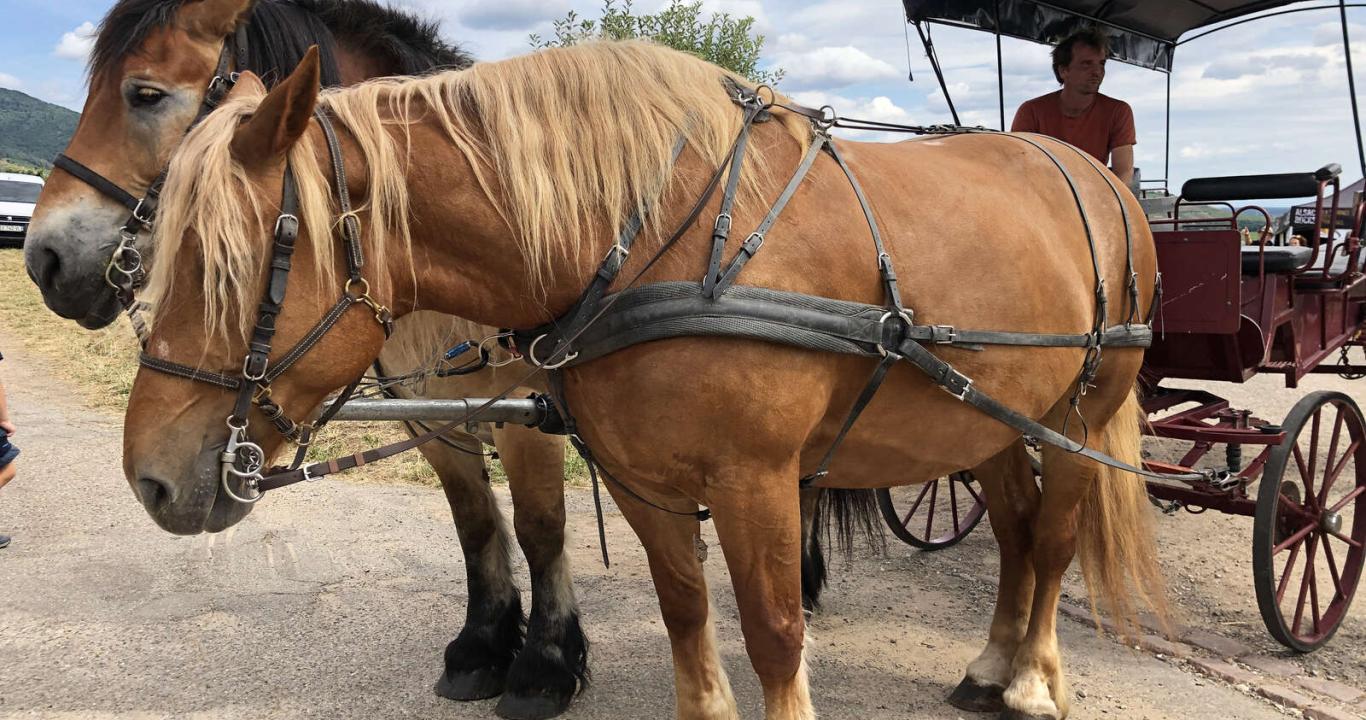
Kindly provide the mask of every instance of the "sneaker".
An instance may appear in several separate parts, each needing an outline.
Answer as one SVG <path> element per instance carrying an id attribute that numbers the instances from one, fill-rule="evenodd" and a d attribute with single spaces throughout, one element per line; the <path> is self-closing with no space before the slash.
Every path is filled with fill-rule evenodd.
<path id="1" fill-rule="evenodd" d="M 4 535 L 0 535 L 0 548 L 4 548 L 8 546 L 11 541 L 11 537 Z"/>

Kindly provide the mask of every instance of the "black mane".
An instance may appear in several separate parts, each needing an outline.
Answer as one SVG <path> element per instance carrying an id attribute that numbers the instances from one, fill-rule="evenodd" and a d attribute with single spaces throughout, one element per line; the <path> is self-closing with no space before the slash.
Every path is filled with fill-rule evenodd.
<path id="1" fill-rule="evenodd" d="M 467 67 L 473 60 L 467 52 L 442 40 L 435 22 L 424 21 L 407 12 L 390 8 L 371 0 L 257 0 L 246 24 L 249 68 L 270 85 L 288 75 L 311 45 L 319 45 L 325 86 L 340 84 L 335 52 L 339 43 L 382 57 L 396 74 L 415 75 L 435 70 Z M 150 32 L 169 25 L 186 0 L 120 0 L 100 24 L 91 58 L 92 78 L 113 68 L 143 44 Z"/>

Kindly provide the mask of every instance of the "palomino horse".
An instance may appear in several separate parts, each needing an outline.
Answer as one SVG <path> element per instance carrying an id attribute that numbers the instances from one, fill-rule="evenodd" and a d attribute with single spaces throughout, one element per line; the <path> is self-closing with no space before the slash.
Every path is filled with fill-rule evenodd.
<path id="1" fill-rule="evenodd" d="M 276 0 L 121 0 L 102 22 L 95 46 L 90 89 L 80 124 L 65 152 L 132 193 L 144 193 L 192 124 L 229 37 L 242 27 L 250 66 L 276 81 L 288 74 L 311 45 L 327 48 L 323 81 L 350 85 L 368 78 L 468 66 L 469 56 L 439 40 L 434 27 L 365 0 L 280 1 Z M 509 560 L 511 540 L 488 481 L 482 442 L 460 430 L 421 449 L 440 478 L 456 524 L 467 571 L 469 601 L 463 626 L 447 648 L 436 692 L 453 699 L 478 699 L 506 693 L 498 711 L 509 717 L 533 717 L 564 709 L 586 677 L 586 650 L 564 547 L 563 440 L 519 427 L 490 429 L 507 472 L 515 506 L 514 525 L 532 577 L 530 634 Z M 26 248 L 30 272 L 52 310 L 92 328 L 105 325 L 117 315 L 118 304 L 104 274 L 126 210 L 65 171 L 56 170 L 40 199 Z M 379 357 L 382 368 L 398 376 L 428 365 L 434 356 L 462 340 L 487 338 L 497 331 L 433 312 L 403 318 Z M 133 484 L 146 509 L 162 527 L 179 534 L 221 529 L 233 523 L 247 508 L 229 503 L 186 505 L 149 484 Z M 492 395 L 522 373 L 518 368 L 491 368 L 469 376 L 428 379 L 414 390 L 427 398 L 455 398 Z M 150 235 L 141 237 L 143 258 L 151 260 Z M 406 397 L 415 389 L 399 386 L 394 391 Z"/>
<path id="2" fill-rule="evenodd" d="M 694 281 L 708 268 L 714 226 L 688 211 L 729 156 L 745 117 L 723 85 L 724 71 L 690 56 L 638 42 L 559 49 L 418 80 L 377 82 L 318 96 L 315 59 L 268 94 L 248 83 L 187 138 L 172 162 L 149 289 L 159 305 L 147 363 L 183 369 L 176 376 L 144 367 L 135 381 L 126 418 L 124 467 L 130 482 L 158 486 L 171 497 L 218 497 L 228 419 L 238 415 L 229 392 L 184 378 L 195 369 L 238 376 L 260 302 L 280 350 L 296 345 L 331 307 L 385 303 L 399 315 L 428 308 L 503 327 L 533 327 L 565 314 L 612 255 L 647 282 Z M 822 487 L 871 488 L 889 481 L 923 482 L 962 467 L 987 466 L 1001 487 L 987 492 L 1002 549 L 1003 581 L 987 650 L 969 668 L 964 687 L 1001 690 L 1007 716 L 1062 718 L 1069 702 L 1054 629 L 1061 576 L 1077 552 L 1099 603 L 1123 617 L 1162 591 L 1151 549 L 1150 511 L 1139 478 L 1048 445 L 1043 452 L 1048 484 L 1036 491 L 1015 431 L 959 401 L 984 391 L 1027 418 L 1061 428 L 1071 412 L 1085 417 L 1091 446 L 1129 464 L 1139 463 L 1139 410 L 1132 390 L 1143 355 L 1138 347 L 1111 347 L 1094 375 L 1081 370 L 1092 354 L 1082 347 L 993 346 L 981 352 L 946 344 L 933 350 L 974 381 L 951 396 L 916 369 L 894 366 L 822 476 L 816 472 L 876 360 L 749 339 L 687 336 L 637 344 L 563 371 L 563 401 L 577 419 L 577 433 L 616 480 L 608 486 L 645 547 L 673 651 L 679 717 L 736 718 L 736 706 L 717 653 L 698 539 L 698 504 L 709 506 L 734 584 L 748 654 L 763 687 L 768 718 L 811 718 L 800 593 L 798 477 Z M 1019 333 L 1077 334 L 1125 319 L 1124 302 L 1098 313 L 1097 282 L 1135 290 L 1130 310 L 1153 305 L 1156 258 L 1147 227 L 1125 228 L 1139 208 L 1103 170 L 1063 143 L 998 134 L 966 134 L 887 145 L 839 143 L 883 231 L 887 255 L 897 264 L 905 302 L 919 321 Z M 879 306 L 885 290 L 874 246 L 849 229 L 867 225 L 859 199 L 832 156 L 820 154 L 760 253 L 749 240 L 744 285 Z M 383 345 L 383 329 L 365 309 L 348 311 L 272 388 L 283 406 L 305 411 L 363 371 Z M 733 225 L 755 228 L 815 138 L 809 118 L 772 106 L 773 121 L 754 125 Z M 365 268 L 337 253 L 328 145 L 314 106 L 336 119 L 349 180 L 339 191 L 360 199 Z M 294 249 L 289 295 L 278 316 L 266 309 L 285 288 L 281 273 L 267 273 L 282 242 Z M 633 216 L 646 218 L 633 258 L 617 247 L 619 231 Z M 282 442 L 257 430 L 243 430 L 273 455 Z M 1091 382 L 1074 409 L 1079 376 Z M 1091 248 L 1077 206 L 1086 207 Z"/>

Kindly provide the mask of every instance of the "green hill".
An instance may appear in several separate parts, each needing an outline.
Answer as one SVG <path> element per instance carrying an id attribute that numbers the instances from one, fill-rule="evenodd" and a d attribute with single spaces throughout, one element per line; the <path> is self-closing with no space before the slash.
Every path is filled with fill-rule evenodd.
<path id="1" fill-rule="evenodd" d="M 45 168 L 50 167 L 50 161 L 64 147 L 75 130 L 79 114 L 66 108 L 48 103 L 14 90 L 0 89 L 0 158 L 6 158 L 23 164 Z"/>

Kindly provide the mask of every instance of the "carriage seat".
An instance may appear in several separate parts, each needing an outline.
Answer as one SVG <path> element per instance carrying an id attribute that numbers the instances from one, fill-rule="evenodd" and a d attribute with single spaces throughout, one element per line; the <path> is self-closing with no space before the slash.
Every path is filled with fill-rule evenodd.
<path id="1" fill-rule="evenodd" d="M 1297 246 L 1269 246 L 1265 246 L 1265 271 L 1269 274 L 1280 274 L 1292 272 L 1302 267 L 1309 262 L 1313 253 L 1312 248 Z M 1257 275 L 1259 271 L 1261 245 L 1241 246 L 1241 272 L 1245 275 Z"/>
<path id="2" fill-rule="evenodd" d="M 1183 202 L 1207 202 L 1241 200 L 1280 199 L 1314 197 L 1319 195 L 1319 184 L 1338 176 L 1342 170 L 1338 164 L 1330 164 L 1312 173 L 1292 173 L 1196 178 L 1188 180 L 1182 185 L 1181 198 Z"/>

